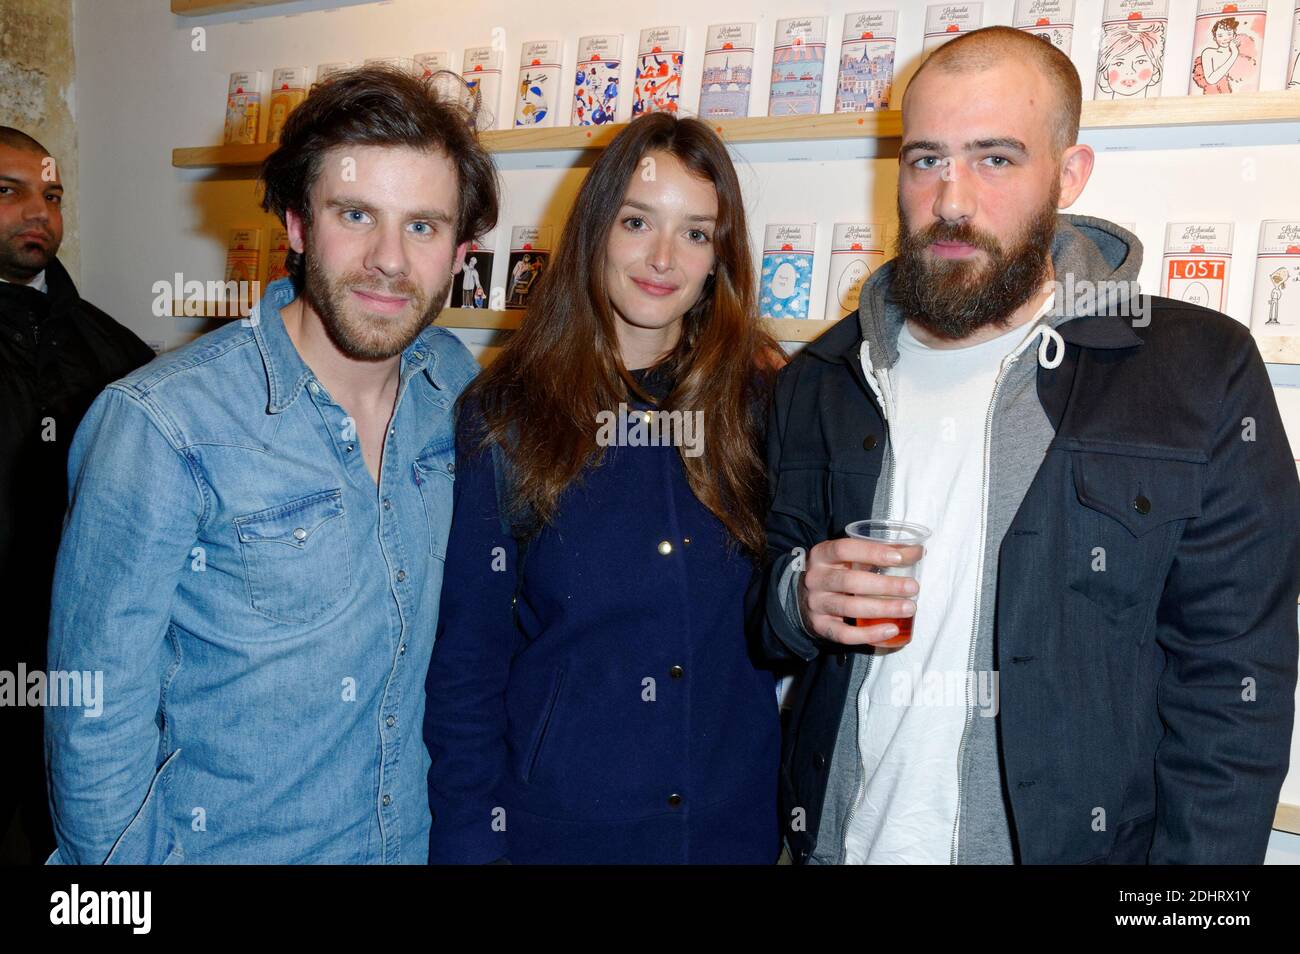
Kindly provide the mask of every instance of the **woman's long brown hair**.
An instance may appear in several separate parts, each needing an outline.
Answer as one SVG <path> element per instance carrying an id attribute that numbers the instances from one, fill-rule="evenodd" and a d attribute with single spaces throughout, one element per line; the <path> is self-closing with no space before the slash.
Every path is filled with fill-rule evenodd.
<path id="1" fill-rule="evenodd" d="M 512 508 L 531 507 L 535 521 L 550 522 L 564 489 L 604 458 L 597 441 L 598 411 L 614 411 L 631 393 L 654 405 L 622 363 L 611 302 L 604 281 L 608 237 L 643 158 L 655 151 L 669 154 L 717 189 L 718 215 L 713 242 L 717 267 L 684 319 L 677 346 L 666 359 L 675 386 L 659 405 L 663 410 L 703 411 L 703 454 L 682 457 L 690 489 L 752 559 L 764 554 L 763 512 L 767 487 L 760 440 L 776 372 L 786 359 L 757 316 L 754 272 L 739 182 L 726 148 L 707 123 L 659 112 L 636 118 L 606 147 L 584 180 L 554 256 L 530 296 L 522 324 L 494 362 L 469 385 L 460 400 L 478 403 L 486 425 L 478 451 L 498 442 L 507 454 L 513 471 Z"/>

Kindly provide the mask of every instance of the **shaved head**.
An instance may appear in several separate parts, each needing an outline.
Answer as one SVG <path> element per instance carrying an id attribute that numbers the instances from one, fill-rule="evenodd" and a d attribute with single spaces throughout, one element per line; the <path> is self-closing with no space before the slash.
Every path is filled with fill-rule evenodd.
<path id="1" fill-rule="evenodd" d="M 31 152 L 38 152 L 43 156 L 50 154 L 42 144 L 29 135 L 15 128 L 0 124 L 0 146 L 6 146 L 10 148 Z"/>
<path id="2" fill-rule="evenodd" d="M 1011 60 L 1027 63 L 1043 78 L 1055 97 L 1055 104 L 1050 113 L 1053 124 L 1053 145 L 1058 153 L 1077 143 L 1083 92 L 1078 73 L 1069 57 L 1050 43 L 1028 32 L 1005 26 L 993 26 L 963 34 L 939 47 L 924 61 L 913 76 L 903 99 L 904 112 L 912 87 L 925 71 L 936 71 L 949 74 L 981 72 Z"/>

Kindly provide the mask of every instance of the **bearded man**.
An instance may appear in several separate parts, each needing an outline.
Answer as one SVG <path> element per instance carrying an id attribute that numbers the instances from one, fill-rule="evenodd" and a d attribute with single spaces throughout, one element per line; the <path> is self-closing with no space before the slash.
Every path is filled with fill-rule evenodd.
<path id="1" fill-rule="evenodd" d="M 470 241 L 494 227 L 498 205 L 497 174 L 459 101 L 400 71 L 365 67 L 319 86 L 287 120 L 280 145 L 263 166 L 264 206 L 281 217 L 290 236 L 289 277 L 271 284 L 252 316 L 213 332 L 113 384 L 94 402 L 76 436 L 69 463 L 71 508 L 58 556 L 50 638 L 51 668 L 103 674 L 102 712 L 90 718 L 73 707 L 46 711 L 46 748 L 57 849 L 50 860 L 71 863 L 426 863 L 430 823 L 426 776 L 431 761 L 422 740 L 424 681 L 435 635 L 453 484 L 453 403 L 478 367 L 453 334 L 433 325 Z"/>
<path id="2" fill-rule="evenodd" d="M 806 661 L 792 689 L 781 782 L 787 850 L 795 863 L 1257 863 L 1262 861 L 1288 760 L 1296 679 L 1300 488 L 1265 367 L 1245 326 L 1217 312 L 1139 293 L 1141 246 L 1132 233 L 1100 219 L 1058 213 L 1080 197 L 1094 165 L 1093 151 L 1077 142 L 1081 98 L 1079 77 L 1067 56 L 1028 33 L 999 26 L 969 33 L 940 48 L 921 66 L 905 93 L 899 163 L 897 256 L 865 283 L 857 310 L 820 337 L 782 372 L 769 423 L 768 567 L 750 593 L 751 622 L 772 657 Z M 847 524 L 867 518 L 905 521 L 931 530 L 924 548 L 848 537 Z"/>

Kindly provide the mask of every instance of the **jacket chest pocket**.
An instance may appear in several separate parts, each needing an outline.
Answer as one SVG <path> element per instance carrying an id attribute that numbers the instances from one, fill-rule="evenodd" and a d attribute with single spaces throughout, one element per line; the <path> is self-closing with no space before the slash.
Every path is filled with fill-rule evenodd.
<path id="1" fill-rule="evenodd" d="M 1172 557 L 1173 549 L 1186 521 L 1200 515 L 1204 464 L 1194 461 L 1118 453 L 1076 452 L 1071 455 L 1071 472 L 1077 503 L 1067 507 L 1067 578 L 1069 585 L 1114 618 L 1158 595 Z"/>
<path id="2" fill-rule="evenodd" d="M 413 462 L 413 478 L 419 490 L 425 516 L 430 553 L 439 560 L 445 560 L 447 542 L 452 513 L 455 458 L 454 443 L 449 441 L 443 445 L 428 448 Z"/>
<path id="3" fill-rule="evenodd" d="M 234 524 L 239 537 L 250 604 L 254 610 L 277 622 L 300 623 L 312 622 L 338 603 L 350 586 L 350 561 L 345 512 L 339 489 L 321 492 L 235 519 Z"/>
<path id="4" fill-rule="evenodd" d="M 817 542 L 827 538 L 827 526 L 830 509 L 830 489 L 831 475 L 827 464 L 799 464 L 782 467 L 779 471 L 771 510 L 773 518 L 786 525 L 786 533 L 793 538 Z"/>

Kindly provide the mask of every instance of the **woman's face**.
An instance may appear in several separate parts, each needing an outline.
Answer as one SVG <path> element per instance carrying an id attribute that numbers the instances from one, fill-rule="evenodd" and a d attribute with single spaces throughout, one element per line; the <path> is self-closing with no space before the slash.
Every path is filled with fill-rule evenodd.
<path id="1" fill-rule="evenodd" d="M 642 159 L 629 184 L 622 205 L 608 234 L 604 280 L 613 309 L 621 323 L 649 331 L 664 330 L 680 320 L 698 300 L 716 259 L 713 243 L 718 211 L 717 193 L 711 182 L 694 176 L 673 155 L 654 151 Z"/>
<path id="2" fill-rule="evenodd" d="M 1215 31 L 1215 40 L 1219 47 L 1227 47 L 1235 36 L 1235 30 L 1225 27 L 1221 27 Z"/>
<path id="3" fill-rule="evenodd" d="M 1133 95 L 1151 85 L 1155 71 L 1154 64 L 1143 46 L 1140 44 L 1113 58 L 1107 65 L 1107 77 L 1111 90 L 1121 96 Z"/>

